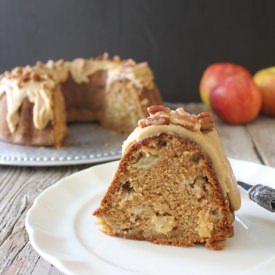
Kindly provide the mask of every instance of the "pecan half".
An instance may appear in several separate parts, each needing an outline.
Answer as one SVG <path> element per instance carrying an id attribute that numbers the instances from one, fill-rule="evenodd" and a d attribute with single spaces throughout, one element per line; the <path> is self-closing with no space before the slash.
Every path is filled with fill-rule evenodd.
<path id="1" fill-rule="evenodd" d="M 188 114 L 190 117 L 191 114 L 186 112 L 182 107 L 178 108 L 174 111 L 177 113 L 181 115 L 187 116 Z"/>
<path id="2" fill-rule="evenodd" d="M 198 118 L 201 125 L 200 129 L 202 133 L 206 133 L 211 132 L 214 128 L 214 122 L 212 114 L 208 112 L 203 112 L 198 115 Z"/>
<path id="3" fill-rule="evenodd" d="M 193 131 L 195 131 L 199 129 L 198 124 L 198 118 L 195 116 L 188 114 L 184 112 L 186 114 L 180 114 L 180 113 L 176 111 L 172 111 L 171 114 L 171 121 L 173 124 L 182 126 L 187 129 Z"/>
<path id="4" fill-rule="evenodd" d="M 171 109 L 162 105 L 153 105 L 151 106 L 150 106 L 147 108 L 147 112 L 151 115 L 152 115 L 158 112 L 163 112 L 169 114 L 171 110 Z"/>
<path id="5" fill-rule="evenodd" d="M 168 125 L 170 122 L 170 118 L 168 117 L 157 116 L 155 117 L 151 117 L 144 119 L 140 120 L 138 123 L 141 128 L 144 128 L 148 126 L 155 125 Z"/>

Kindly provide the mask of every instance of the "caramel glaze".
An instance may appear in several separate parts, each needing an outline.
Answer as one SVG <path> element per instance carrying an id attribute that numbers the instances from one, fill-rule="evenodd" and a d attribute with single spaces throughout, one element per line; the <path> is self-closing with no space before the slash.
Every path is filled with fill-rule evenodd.
<path id="1" fill-rule="evenodd" d="M 40 129 L 45 129 L 49 122 L 53 120 L 53 113 L 52 106 L 53 94 L 58 87 L 64 83 L 68 82 L 71 87 L 73 82 L 79 84 L 78 90 L 84 92 L 84 84 L 81 88 L 82 83 L 89 83 L 94 74 L 97 77 L 105 78 L 105 86 L 101 88 L 106 89 L 115 81 L 121 79 L 126 79 L 131 80 L 138 90 L 144 88 L 151 88 L 154 86 L 153 75 L 147 63 L 137 63 L 131 59 L 125 60 L 121 60 L 116 56 L 112 59 L 108 59 L 108 55 L 105 54 L 97 59 L 85 59 L 79 58 L 69 62 L 61 60 L 55 62 L 51 60 L 44 64 L 39 62 L 34 66 L 18 67 L 10 72 L 6 72 L 0 76 L 0 98 L 5 95 L 6 96 L 7 110 L 6 118 L 9 130 L 12 134 L 15 132 L 20 120 L 19 113 L 20 108 L 26 98 L 33 104 L 33 115 L 32 120 L 35 128 Z M 101 99 L 99 95 L 95 95 L 96 100 L 92 102 L 88 100 L 87 104 L 97 108 L 100 104 Z M 77 99 L 75 103 L 69 102 L 68 108 L 75 108 L 77 114 Z M 88 85 L 90 89 L 93 85 Z M 70 98 L 65 96 L 65 100 Z M 93 89 L 98 91 L 101 89 Z M 75 120 L 72 116 L 71 120 Z"/>

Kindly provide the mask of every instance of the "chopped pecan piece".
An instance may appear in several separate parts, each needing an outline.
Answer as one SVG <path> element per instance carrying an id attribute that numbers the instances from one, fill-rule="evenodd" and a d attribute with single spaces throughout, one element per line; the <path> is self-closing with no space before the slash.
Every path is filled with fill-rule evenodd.
<path id="1" fill-rule="evenodd" d="M 116 62 L 120 62 L 121 60 L 119 56 L 118 55 L 114 55 L 116 56 L 113 56 L 113 61 Z"/>
<path id="2" fill-rule="evenodd" d="M 20 88 L 24 85 L 22 84 L 27 82 L 31 79 L 30 75 L 30 72 L 28 72 L 24 74 L 19 78 L 18 83 L 19 84 L 17 84 L 19 88 Z"/>
<path id="3" fill-rule="evenodd" d="M 36 63 L 36 67 L 39 68 L 43 68 L 44 66 L 44 65 L 41 61 L 37 61 Z"/>
<path id="4" fill-rule="evenodd" d="M 62 59 L 59 59 L 56 63 L 56 66 L 61 66 L 66 62 Z"/>
<path id="5" fill-rule="evenodd" d="M 40 78 L 39 74 L 35 73 L 37 72 L 33 72 L 30 74 L 30 78 L 35 81 L 40 81 L 41 78 Z"/>
<path id="6" fill-rule="evenodd" d="M 42 85 L 42 88 L 46 90 L 47 89 L 49 88 L 47 83 L 45 81 Z"/>
<path id="7" fill-rule="evenodd" d="M 123 66 L 125 67 L 123 68 L 130 68 L 136 65 L 135 61 L 131 59 L 127 59 L 129 60 L 126 60 Z"/>
<path id="8" fill-rule="evenodd" d="M 30 73 L 27 73 L 23 75 L 20 79 L 22 82 L 28 82 L 30 79 Z"/>
<path id="9" fill-rule="evenodd" d="M 101 61 L 102 60 L 107 60 L 109 58 L 109 54 L 105 52 L 104 54 L 103 52 L 103 54 L 96 57 L 95 60 Z"/>
<path id="10" fill-rule="evenodd" d="M 12 74 L 16 76 L 20 76 L 23 72 L 23 67 L 17 67 L 12 70 Z"/>
<path id="11" fill-rule="evenodd" d="M 45 65 L 50 69 L 54 69 L 55 68 L 55 64 L 53 60 L 48 60 L 47 64 Z"/>
<path id="12" fill-rule="evenodd" d="M 47 73 L 44 75 L 44 77 L 46 80 L 51 79 L 53 78 L 51 74 Z"/>

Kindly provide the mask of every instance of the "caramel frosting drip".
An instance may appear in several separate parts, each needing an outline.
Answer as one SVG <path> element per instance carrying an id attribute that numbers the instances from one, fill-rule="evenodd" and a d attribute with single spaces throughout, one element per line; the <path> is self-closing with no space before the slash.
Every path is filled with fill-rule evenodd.
<path id="1" fill-rule="evenodd" d="M 21 105 L 25 98 L 28 98 L 30 102 L 34 104 L 33 111 L 33 122 L 35 127 L 39 129 L 45 128 L 49 121 L 53 119 L 53 114 L 51 106 L 52 104 L 52 90 L 55 85 L 55 81 L 44 76 L 34 73 L 31 69 L 27 68 L 20 77 L 15 76 L 14 73 L 8 77 L 1 78 L 0 87 L 0 98 L 5 92 L 7 97 L 7 121 L 9 128 L 12 133 L 15 132 L 17 125 L 19 121 L 19 115 L 18 111 Z"/>
<path id="2" fill-rule="evenodd" d="M 147 138 L 156 137 L 164 133 L 175 135 L 191 140 L 198 144 L 207 154 L 212 162 L 215 171 L 221 188 L 225 196 L 228 196 L 231 206 L 233 210 L 238 210 L 241 204 L 240 195 L 232 169 L 228 160 L 224 154 L 218 135 L 215 129 L 212 117 L 210 113 L 202 113 L 197 116 L 189 114 L 180 108 L 175 111 L 173 111 L 166 107 L 162 106 L 152 106 L 147 109 L 150 115 L 147 119 L 140 120 L 139 125 L 129 136 L 123 144 L 122 148 L 123 154 L 133 143 L 142 141 Z"/>
<path id="3" fill-rule="evenodd" d="M 56 61 L 50 60 L 46 63 L 37 62 L 35 66 L 17 67 L 10 72 L 6 72 L 0 76 L 0 98 L 5 92 L 8 106 L 7 121 L 11 133 L 15 132 L 17 126 L 19 121 L 19 114 L 18 112 L 23 101 L 27 98 L 34 104 L 33 119 L 34 126 L 39 129 L 43 129 L 53 119 L 52 106 L 52 94 L 59 84 L 67 80 L 70 73 L 75 82 L 80 83 L 89 83 L 89 76 L 100 70 L 107 70 L 107 81 L 106 86 L 107 90 L 114 81 L 122 79 L 129 79 L 138 88 L 147 87 L 152 88 L 154 84 L 153 75 L 147 63 L 146 62 L 138 64 L 132 60 L 121 60 L 117 55 L 111 59 L 105 54 L 94 59 L 89 59 L 77 58 L 70 62 L 62 60 Z"/>

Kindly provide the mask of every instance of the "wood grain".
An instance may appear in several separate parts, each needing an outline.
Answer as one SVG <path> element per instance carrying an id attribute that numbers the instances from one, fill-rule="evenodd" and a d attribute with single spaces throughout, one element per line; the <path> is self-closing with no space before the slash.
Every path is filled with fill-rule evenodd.
<path id="1" fill-rule="evenodd" d="M 253 141 L 259 155 L 262 159 L 263 163 L 270 166 L 275 167 L 275 118 L 259 117 L 256 121 L 252 123 L 247 126 L 250 136 L 253 137 Z"/>
<path id="2" fill-rule="evenodd" d="M 40 258 L 40 257 L 32 248 L 28 241 L 28 236 L 24 226 L 26 213 L 32 204 L 34 200 L 42 191 L 62 178 L 87 167 L 87 166 L 64 167 L 52 168 L 37 168 L 15 167 L 8 167 L 2 166 L 0 169 L 0 218 L 1 222 L 0 229 L 0 274 L 33 274 L 34 271 L 37 274 L 60 274 L 57 270 Z M 41 273 L 41 264 L 45 270 Z"/>
<path id="3" fill-rule="evenodd" d="M 34 199 L 45 189 L 59 180 L 89 166 L 84 166 L 54 167 L 48 168 L 44 167 L 18 167 L 0 166 L 0 270 L 0 274 L 7 275 L 21 274 L 34 275 L 60 275 L 61 273 L 54 267 L 43 259 L 34 251 L 29 242 L 27 233 L 24 226 L 26 214 L 33 203 Z M 230 126 L 223 123 L 215 117 L 216 126 L 222 142 L 225 152 L 229 157 L 262 163 L 275 167 L 275 123 L 274 119 L 261 117 L 254 122 L 243 126 Z M 184 104 L 185 109 L 197 113 L 206 110 L 203 104 Z"/>

